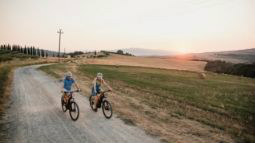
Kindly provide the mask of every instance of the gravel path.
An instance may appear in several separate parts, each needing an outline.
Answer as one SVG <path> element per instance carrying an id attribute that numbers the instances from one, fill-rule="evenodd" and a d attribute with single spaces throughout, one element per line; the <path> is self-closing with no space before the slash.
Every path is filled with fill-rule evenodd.
<path id="1" fill-rule="evenodd" d="M 11 119 L 12 124 L 10 129 L 12 129 L 13 139 L 9 142 L 17 142 L 21 143 L 26 142 L 42 142 L 71 143 L 69 142 L 96 143 L 150 143 L 154 143 L 159 142 L 159 139 L 146 135 L 144 131 L 136 127 L 127 125 L 122 121 L 114 116 L 110 120 L 105 118 L 100 110 L 96 113 L 90 109 L 88 99 L 84 96 L 76 93 L 74 97 L 80 108 L 80 117 L 76 122 L 72 121 L 68 112 L 62 112 L 60 101 L 61 93 L 60 93 L 62 84 L 58 81 L 48 76 L 44 73 L 36 69 L 41 65 L 36 65 L 32 66 L 22 67 L 15 70 L 13 82 L 13 94 L 11 98 L 11 106 L 7 111 L 8 119 Z"/>

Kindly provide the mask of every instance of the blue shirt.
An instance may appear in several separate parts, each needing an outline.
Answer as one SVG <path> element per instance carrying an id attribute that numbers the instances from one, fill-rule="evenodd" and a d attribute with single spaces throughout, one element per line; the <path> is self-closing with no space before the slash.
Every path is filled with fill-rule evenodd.
<path id="1" fill-rule="evenodd" d="M 72 85 L 75 81 L 71 78 L 67 78 L 67 76 L 64 80 L 64 89 L 68 91 L 71 91 Z"/>

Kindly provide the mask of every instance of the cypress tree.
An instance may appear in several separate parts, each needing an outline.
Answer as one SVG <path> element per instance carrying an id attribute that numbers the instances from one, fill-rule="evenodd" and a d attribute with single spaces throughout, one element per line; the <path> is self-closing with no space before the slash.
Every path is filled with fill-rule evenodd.
<path id="1" fill-rule="evenodd" d="M 27 54 L 30 55 L 30 47 L 27 47 Z"/>
<path id="2" fill-rule="evenodd" d="M 41 57 L 39 56 L 41 56 L 39 48 L 37 48 L 37 56 Z"/>
<path id="3" fill-rule="evenodd" d="M 36 50 L 34 46 L 33 49 L 33 55 L 36 56 Z"/>
<path id="4" fill-rule="evenodd" d="M 30 55 L 33 55 L 33 49 L 34 48 L 30 47 Z"/>
<path id="5" fill-rule="evenodd" d="M 26 53 L 26 49 L 27 51 L 26 45 L 23 52 L 25 55 Z"/>
<path id="6" fill-rule="evenodd" d="M 43 49 L 41 51 L 42 53 L 42 57 L 45 57 L 45 54 Z"/>
<path id="7" fill-rule="evenodd" d="M 25 53 L 23 51 L 23 47 L 20 48 L 20 53 Z"/>

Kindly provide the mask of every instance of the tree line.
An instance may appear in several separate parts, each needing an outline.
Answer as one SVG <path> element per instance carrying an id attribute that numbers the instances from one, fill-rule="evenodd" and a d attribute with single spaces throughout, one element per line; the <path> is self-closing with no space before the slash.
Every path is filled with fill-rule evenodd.
<path id="1" fill-rule="evenodd" d="M 0 50 L 3 50 L 17 52 L 22 53 L 28 55 L 35 56 L 44 57 L 48 57 L 49 55 L 48 51 L 49 53 L 49 51 L 37 48 L 36 48 L 33 46 L 25 46 L 23 47 L 19 45 L 15 45 L 5 44 L 4 45 L 0 45 Z M 55 56 L 54 53 L 53 56 Z"/>
<path id="2" fill-rule="evenodd" d="M 208 71 L 219 73 L 221 73 L 235 75 L 247 77 L 255 78 L 255 63 L 250 64 L 240 63 L 238 64 L 230 63 L 223 61 L 219 61 L 219 60 L 217 61 L 208 61 L 205 67 L 205 70 Z"/>

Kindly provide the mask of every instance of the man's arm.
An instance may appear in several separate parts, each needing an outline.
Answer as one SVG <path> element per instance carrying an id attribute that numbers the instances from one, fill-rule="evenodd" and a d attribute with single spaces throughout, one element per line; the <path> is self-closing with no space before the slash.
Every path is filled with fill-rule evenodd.
<path id="1" fill-rule="evenodd" d="M 75 81 L 74 84 L 77 90 L 79 90 L 80 89 L 77 83 Z"/>
<path id="2" fill-rule="evenodd" d="M 76 87 L 77 91 L 78 90 L 80 89 L 78 85 L 74 79 L 72 79 L 75 87 Z"/>

